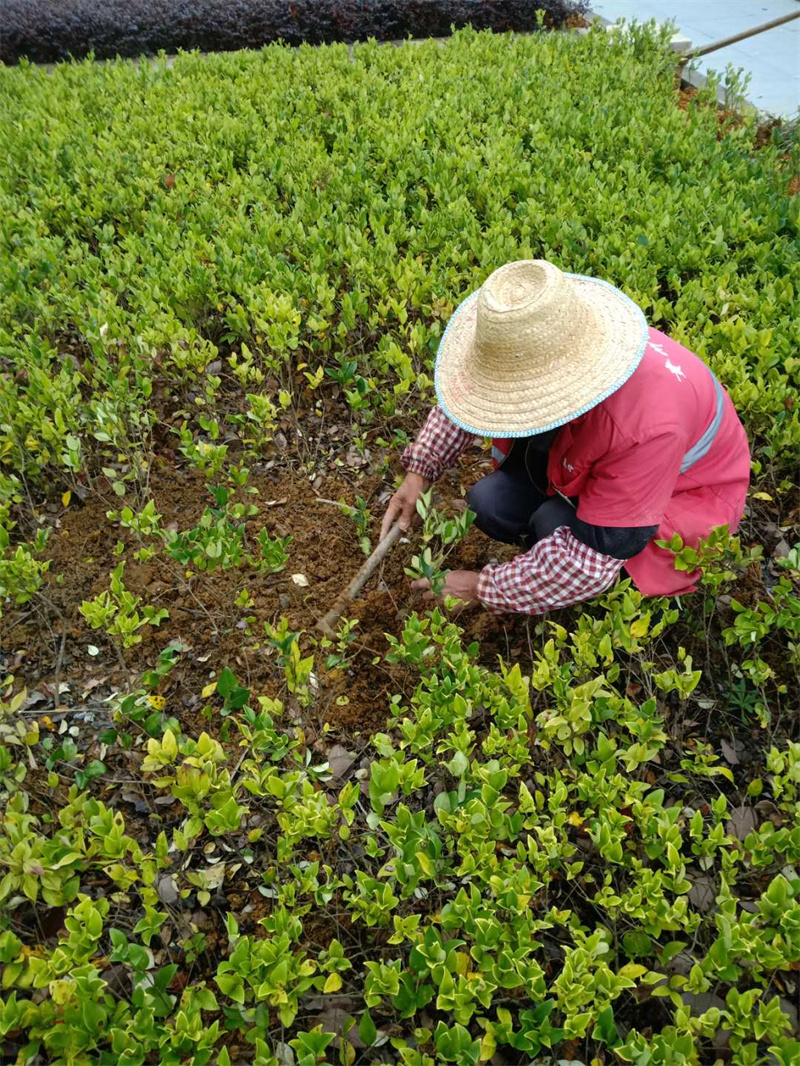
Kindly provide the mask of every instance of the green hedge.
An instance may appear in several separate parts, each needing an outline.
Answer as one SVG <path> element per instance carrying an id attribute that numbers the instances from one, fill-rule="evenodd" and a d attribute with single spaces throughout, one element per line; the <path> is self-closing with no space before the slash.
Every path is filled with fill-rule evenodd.
<path id="1" fill-rule="evenodd" d="M 31 67 L 0 69 L 0 352 L 5 370 L 0 397 L 0 453 L 9 467 L 34 478 L 50 465 L 83 466 L 99 440 L 139 439 L 156 375 L 163 389 L 187 386 L 220 356 L 239 361 L 243 397 L 266 375 L 284 378 L 295 360 L 330 367 L 358 358 L 358 404 L 392 412 L 394 400 L 428 371 L 445 319 L 459 300 L 497 266 L 516 257 L 548 257 L 570 270 L 603 276 L 635 297 L 653 322 L 699 352 L 717 371 L 767 453 L 793 457 L 800 442 L 797 408 L 790 409 L 799 374 L 800 197 L 790 198 L 777 144 L 754 153 L 751 123 L 722 135 L 713 109 L 676 109 L 671 59 L 643 34 L 615 43 L 596 33 L 581 39 L 559 34 L 517 38 L 463 31 L 447 42 L 400 47 L 339 46 L 178 58 L 174 64 L 63 65 L 51 73 Z"/>

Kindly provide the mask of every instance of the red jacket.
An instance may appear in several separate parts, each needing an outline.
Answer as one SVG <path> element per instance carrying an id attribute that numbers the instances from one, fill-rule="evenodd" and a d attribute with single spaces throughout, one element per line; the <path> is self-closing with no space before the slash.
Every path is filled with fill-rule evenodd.
<path id="1" fill-rule="evenodd" d="M 625 562 L 626 569 L 638 588 L 647 595 L 677 595 L 694 589 L 698 575 L 676 572 L 672 554 L 657 546 L 656 540 L 670 540 L 676 532 L 693 547 L 716 526 L 727 525 L 733 532 L 741 522 L 749 486 L 750 456 L 746 435 L 730 399 L 698 356 L 651 327 L 644 359 L 627 383 L 595 407 L 562 427 L 550 447 L 548 458 L 549 492 L 578 498 L 577 516 L 591 525 L 618 527 L 658 525 L 658 534 L 640 554 Z M 510 453 L 513 440 L 494 439 L 492 453 L 496 465 Z M 685 461 L 716 421 L 710 446 L 687 467 Z"/>

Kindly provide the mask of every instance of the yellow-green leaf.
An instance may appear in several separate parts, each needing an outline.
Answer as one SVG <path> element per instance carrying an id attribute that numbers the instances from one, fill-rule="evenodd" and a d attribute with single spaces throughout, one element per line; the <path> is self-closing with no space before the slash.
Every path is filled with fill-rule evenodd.
<path id="1" fill-rule="evenodd" d="M 342 1037 L 339 1054 L 340 1063 L 344 1066 L 352 1066 L 355 1061 L 356 1055 L 355 1047 L 347 1040 Z"/>
<path id="2" fill-rule="evenodd" d="M 172 730 L 171 729 L 167 729 L 164 734 L 161 747 L 164 753 L 172 758 L 177 756 L 178 750 L 176 738 Z"/>

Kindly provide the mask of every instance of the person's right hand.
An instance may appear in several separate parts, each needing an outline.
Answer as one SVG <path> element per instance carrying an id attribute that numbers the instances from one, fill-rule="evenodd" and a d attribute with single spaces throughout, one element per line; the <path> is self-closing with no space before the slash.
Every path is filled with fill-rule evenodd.
<path id="1" fill-rule="evenodd" d="M 427 491 L 431 484 L 420 475 L 412 472 L 407 474 L 402 483 L 390 500 L 382 523 L 380 538 L 384 539 L 391 529 L 395 521 L 399 519 L 401 530 L 408 530 L 416 514 L 416 504 L 420 495 Z"/>

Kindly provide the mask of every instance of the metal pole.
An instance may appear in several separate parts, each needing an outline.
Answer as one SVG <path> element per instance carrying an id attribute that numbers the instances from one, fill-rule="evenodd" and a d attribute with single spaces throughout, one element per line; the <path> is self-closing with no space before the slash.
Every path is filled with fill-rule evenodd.
<path id="1" fill-rule="evenodd" d="M 800 10 L 780 17 L 756 27 L 714 42 L 700 48 L 689 51 L 686 55 L 691 58 L 700 57 L 720 49 L 794 20 L 800 18 Z"/>

